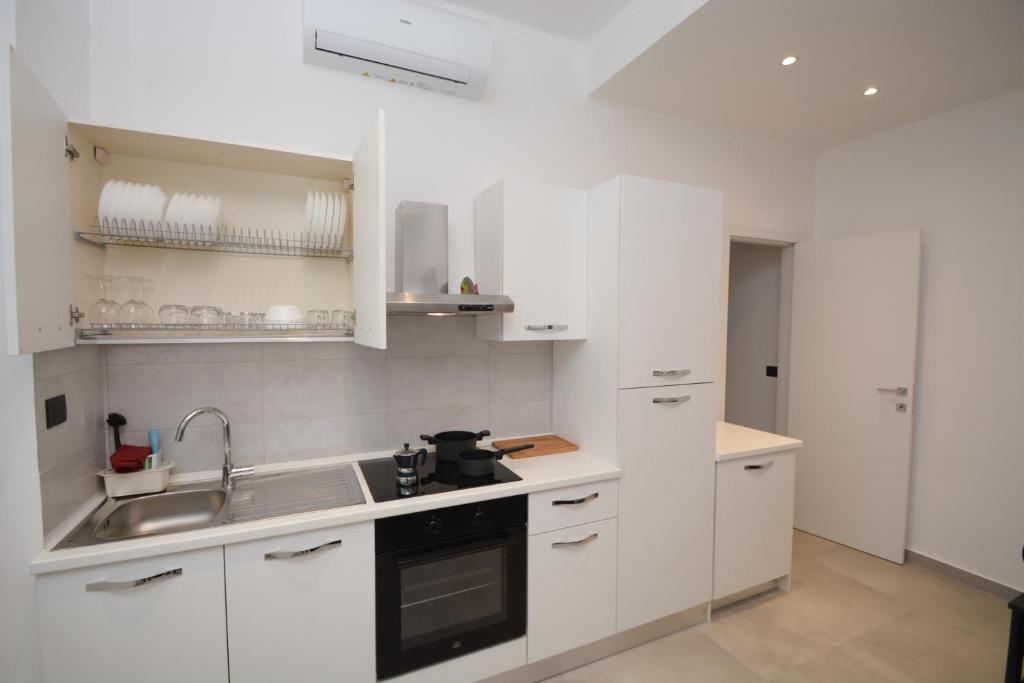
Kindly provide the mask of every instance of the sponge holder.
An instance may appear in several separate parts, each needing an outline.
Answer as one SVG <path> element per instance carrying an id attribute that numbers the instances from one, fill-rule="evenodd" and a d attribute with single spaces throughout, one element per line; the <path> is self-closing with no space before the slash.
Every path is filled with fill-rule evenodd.
<path id="1" fill-rule="evenodd" d="M 120 497 L 160 492 L 165 490 L 169 484 L 171 470 L 174 466 L 174 462 L 168 462 L 154 468 L 140 470 L 133 472 L 119 473 L 109 468 L 101 471 L 97 474 L 103 478 L 108 497 Z"/>

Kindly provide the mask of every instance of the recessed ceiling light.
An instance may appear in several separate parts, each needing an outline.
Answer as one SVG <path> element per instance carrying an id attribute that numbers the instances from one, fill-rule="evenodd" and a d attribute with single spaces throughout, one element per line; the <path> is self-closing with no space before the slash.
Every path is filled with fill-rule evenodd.
<path id="1" fill-rule="evenodd" d="M 878 93 L 878 88 L 874 87 L 875 86 L 870 86 L 865 90 L 863 94 L 866 96 L 872 96 Z"/>
<path id="2" fill-rule="evenodd" d="M 781 60 L 781 64 L 784 66 L 789 66 L 794 64 L 798 61 L 796 56 L 787 56 Z"/>

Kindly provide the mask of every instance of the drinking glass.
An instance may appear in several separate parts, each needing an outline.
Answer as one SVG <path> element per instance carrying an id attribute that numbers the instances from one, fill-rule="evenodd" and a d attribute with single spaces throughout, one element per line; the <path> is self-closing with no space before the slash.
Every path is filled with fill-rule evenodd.
<path id="1" fill-rule="evenodd" d="M 331 312 L 331 326 L 345 330 L 353 331 L 355 324 L 355 311 L 337 309 Z"/>
<path id="2" fill-rule="evenodd" d="M 186 324 L 191 322 L 190 310 L 187 306 L 176 304 L 166 304 L 159 307 L 159 317 L 161 323 L 177 325 Z"/>
<path id="3" fill-rule="evenodd" d="M 327 310 L 318 309 L 308 310 L 306 317 L 307 323 L 319 327 L 326 326 L 330 321 L 330 316 Z"/>
<path id="4" fill-rule="evenodd" d="M 135 276 L 127 276 L 122 279 L 128 284 L 130 291 L 130 297 L 120 308 L 119 319 L 121 323 L 132 325 L 145 325 L 158 323 L 158 317 L 151 307 L 143 299 L 144 288 L 152 281 L 146 278 Z"/>
<path id="5" fill-rule="evenodd" d="M 192 306 L 191 313 L 192 322 L 202 325 L 219 325 L 224 322 L 222 310 L 215 306 L 203 305 Z"/>
<path id="6" fill-rule="evenodd" d="M 113 286 L 115 278 L 107 275 L 93 275 L 88 277 L 97 289 L 98 299 L 91 306 L 88 311 L 86 321 L 92 324 L 108 325 L 118 323 L 119 319 L 120 307 L 113 298 Z"/>

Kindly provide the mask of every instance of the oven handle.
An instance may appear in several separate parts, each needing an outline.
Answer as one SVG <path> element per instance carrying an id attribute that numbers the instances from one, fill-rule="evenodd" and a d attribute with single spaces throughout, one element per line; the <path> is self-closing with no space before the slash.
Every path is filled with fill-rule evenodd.
<path id="1" fill-rule="evenodd" d="M 407 553 L 395 558 L 395 567 L 404 568 L 419 565 L 451 557 L 502 547 L 509 546 L 517 542 L 514 536 L 504 533 L 499 536 L 492 536 L 474 542 L 455 545 L 436 550 L 431 550 L 414 553 Z"/>

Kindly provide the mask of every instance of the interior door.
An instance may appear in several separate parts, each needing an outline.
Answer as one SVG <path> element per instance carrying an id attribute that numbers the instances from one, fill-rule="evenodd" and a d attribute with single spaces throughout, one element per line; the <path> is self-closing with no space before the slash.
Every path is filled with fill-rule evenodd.
<path id="1" fill-rule="evenodd" d="M 353 283 L 356 318 L 355 343 L 381 349 L 386 348 L 386 237 L 387 223 L 385 185 L 385 113 L 380 110 L 375 121 L 366 132 L 354 155 L 353 226 Z"/>
<path id="2" fill-rule="evenodd" d="M 898 563 L 903 563 L 907 526 L 919 296 L 920 232 L 911 230 L 797 243 L 794 257 L 790 386 L 788 432 L 806 444 L 798 454 L 795 517 L 795 527 Z"/>
<path id="3" fill-rule="evenodd" d="M 72 297 L 70 210 L 70 163 L 63 153 L 68 120 L 61 108 L 15 51 L 10 49 L 10 68 L 12 220 L 4 229 L 8 330 L 8 350 L 11 356 L 73 346 L 74 328 L 68 315 Z"/>

